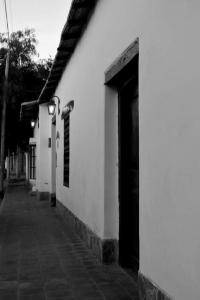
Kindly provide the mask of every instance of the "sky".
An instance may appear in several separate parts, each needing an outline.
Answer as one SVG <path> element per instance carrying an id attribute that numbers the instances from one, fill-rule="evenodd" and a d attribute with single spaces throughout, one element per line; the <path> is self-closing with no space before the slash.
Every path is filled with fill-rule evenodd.
<path id="1" fill-rule="evenodd" d="M 66 21 L 72 0 L 6 0 L 7 5 L 9 28 L 10 33 L 13 31 L 21 30 L 27 28 L 34 28 L 36 32 L 36 37 L 38 41 L 37 50 L 39 53 L 39 59 L 47 58 L 50 56 L 54 59 L 58 45 L 60 40 L 61 33 Z M 0 32 L 6 32 L 6 22 L 4 4 L 4 0 L 0 0 Z"/>

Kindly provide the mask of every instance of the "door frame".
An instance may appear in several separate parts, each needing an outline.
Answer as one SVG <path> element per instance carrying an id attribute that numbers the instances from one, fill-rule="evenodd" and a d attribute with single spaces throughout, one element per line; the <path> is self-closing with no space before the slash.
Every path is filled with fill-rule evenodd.
<path id="1" fill-rule="evenodd" d="M 104 240 L 109 239 L 109 242 L 112 243 L 112 256 L 114 252 L 116 263 L 119 259 L 119 191 L 120 184 L 119 167 L 120 169 L 119 145 L 120 141 L 119 136 L 119 109 L 118 88 L 126 73 L 133 74 L 133 68 L 132 68 L 134 60 L 137 59 L 139 67 L 139 39 L 137 38 L 125 50 L 118 58 L 114 60 L 112 64 L 106 69 L 105 74 L 105 128 L 104 126 L 105 138 L 104 148 L 105 152 L 104 165 L 105 165 L 104 172 Z"/>

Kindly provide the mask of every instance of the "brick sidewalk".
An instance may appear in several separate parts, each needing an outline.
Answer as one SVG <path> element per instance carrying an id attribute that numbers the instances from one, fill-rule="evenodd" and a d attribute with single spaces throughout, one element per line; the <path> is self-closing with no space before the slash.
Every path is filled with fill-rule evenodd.
<path id="1" fill-rule="evenodd" d="M 54 209 L 50 207 L 48 201 L 37 201 L 34 197 L 29 195 L 27 188 L 22 186 L 10 186 L 7 191 L 5 198 L 0 208 L 0 300 L 62 300 L 66 299 L 73 300 L 137 300 L 137 290 L 135 282 L 120 268 L 116 266 L 109 266 L 101 265 L 84 245 L 77 235 L 70 231 L 70 230 Z"/>

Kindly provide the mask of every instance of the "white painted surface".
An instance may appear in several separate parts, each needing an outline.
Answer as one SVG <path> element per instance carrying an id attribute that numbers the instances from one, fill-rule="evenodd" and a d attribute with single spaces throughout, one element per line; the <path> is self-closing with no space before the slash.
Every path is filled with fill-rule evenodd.
<path id="1" fill-rule="evenodd" d="M 118 166 L 119 168 L 118 159 L 118 95 L 116 90 L 109 87 L 105 87 L 105 145 L 104 177 L 104 238 L 114 238 L 118 240 L 119 220 L 119 210 L 118 187 Z"/>
<path id="2" fill-rule="evenodd" d="M 32 187 L 32 191 L 35 191 L 36 187 L 36 179 L 29 179 L 29 181 Z"/>
<path id="3" fill-rule="evenodd" d="M 51 125 L 51 192 L 52 194 L 56 194 L 56 159 L 57 161 L 56 155 L 57 157 L 56 150 L 56 125 L 52 124 Z"/>
<path id="4" fill-rule="evenodd" d="M 103 238 L 118 238 L 118 180 L 117 121 L 117 93 L 113 92 L 113 102 L 107 103 L 106 94 L 110 92 L 104 87 L 104 72 L 117 56 L 137 38 L 138 31 L 129 27 L 133 22 L 131 10 L 132 10 L 132 1 L 127 1 L 127 8 L 121 1 L 100 1 L 86 31 L 70 61 L 65 71 L 55 94 L 61 98 L 61 109 L 72 99 L 75 101 L 75 107 L 71 114 L 70 125 L 70 188 L 63 187 L 63 121 L 58 120 L 57 125 L 61 134 L 60 145 L 58 150 L 57 185 L 57 193 L 58 199 L 74 213 L 96 233 Z M 111 133 L 105 136 L 105 120 L 107 125 L 115 129 L 115 137 L 112 138 L 109 145 L 104 144 L 108 140 Z M 126 16 L 126 22 L 121 23 L 119 20 Z M 105 116 L 105 108 L 109 110 L 107 116 Z M 109 161 L 109 156 L 111 165 L 105 166 Z M 113 15 L 113 7 L 117 7 L 116 8 Z M 110 151 L 113 150 L 113 157 Z M 111 113 L 111 119 L 108 118 Z"/>
<path id="5" fill-rule="evenodd" d="M 36 165 L 37 171 L 36 170 L 37 189 L 41 192 L 51 192 L 51 148 L 48 147 L 48 140 L 51 136 L 51 121 L 50 123 L 51 118 L 48 114 L 47 104 L 43 104 L 39 106 L 39 127 L 37 131 L 37 167 Z"/>
<path id="6" fill-rule="evenodd" d="M 39 120 L 37 120 L 36 123 L 34 131 L 34 137 L 37 141 L 36 150 L 36 189 L 39 190 L 40 186 L 40 142 L 39 125 Z M 40 109 L 39 111 L 39 118 L 40 116 Z"/>
<path id="7" fill-rule="evenodd" d="M 147 20 L 141 40 L 140 49 L 140 178 L 140 230 L 141 252 L 141 271 L 152 279 L 176 299 L 184 300 L 191 299 L 198 300 L 200 293 L 199 277 L 200 261 L 199 257 L 200 239 L 199 229 L 200 221 L 199 187 L 200 169 L 199 153 L 200 149 L 200 121 L 199 114 L 200 108 L 199 95 L 200 91 L 199 78 L 200 62 L 199 58 L 200 48 L 199 34 L 200 20 L 200 3 L 196 1 L 146 1 L 146 12 L 143 16 Z"/>
<path id="8" fill-rule="evenodd" d="M 29 138 L 29 145 L 34 145 L 35 144 L 36 146 L 37 142 L 36 137 L 33 137 L 31 138 Z M 34 128 L 34 136 L 36 135 L 36 133 L 38 124 L 36 121 L 36 128 Z"/>
<path id="9" fill-rule="evenodd" d="M 200 151 L 200 105 L 199 98 L 200 90 L 199 77 L 200 63 L 199 57 L 200 49 L 199 33 L 200 23 L 200 5 L 199 1 L 129 0 L 125 1 L 118 0 L 100 1 L 88 27 L 65 71 L 55 94 L 61 98 L 61 110 L 71 99 L 76 103 L 70 117 L 70 188 L 63 187 L 63 121 L 57 116 L 57 129 L 61 135 L 57 143 L 57 197 L 65 205 L 95 232 L 101 237 L 118 238 L 118 181 L 117 118 L 117 95 L 115 91 L 104 86 L 104 71 L 138 36 L 140 40 L 139 97 L 140 121 L 140 271 L 147 276 L 177 300 L 199 299 L 200 292 L 199 279 L 200 261 L 199 257 L 200 239 L 199 229 L 200 223 L 199 185 L 200 171 L 199 155 Z M 44 133 L 40 132 L 40 140 L 42 175 L 49 180 L 47 160 L 48 156 L 44 149 Z M 40 108 L 40 114 L 45 116 L 39 122 L 44 122 L 46 113 Z"/>

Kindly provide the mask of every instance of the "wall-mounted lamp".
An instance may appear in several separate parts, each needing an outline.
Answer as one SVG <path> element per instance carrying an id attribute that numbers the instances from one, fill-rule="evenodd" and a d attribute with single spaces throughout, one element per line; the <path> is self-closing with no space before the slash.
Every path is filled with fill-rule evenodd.
<path id="1" fill-rule="evenodd" d="M 54 115 L 56 106 L 55 102 L 51 99 L 48 104 L 48 111 L 49 115 Z"/>
<path id="2" fill-rule="evenodd" d="M 58 96 L 53 96 L 49 102 L 48 105 L 48 111 L 49 115 L 54 115 L 56 106 L 56 100 L 58 100 L 58 106 L 57 104 L 58 110 L 58 116 L 60 113 L 60 100 Z"/>
<path id="3" fill-rule="evenodd" d="M 34 128 L 35 126 L 35 121 L 33 120 L 31 120 L 31 127 Z"/>

